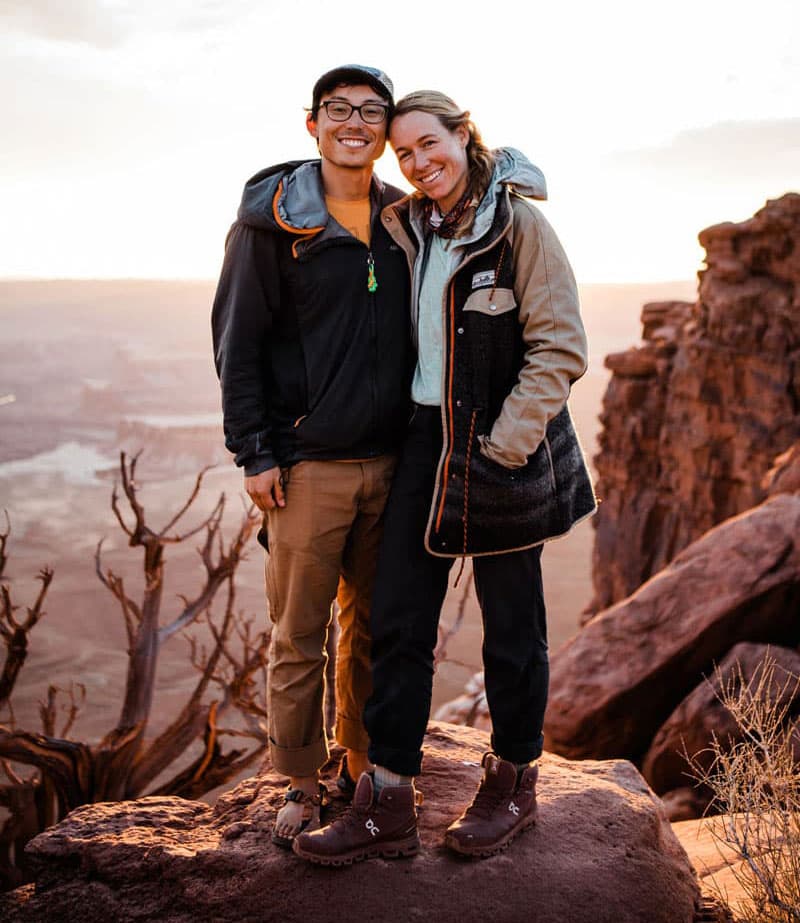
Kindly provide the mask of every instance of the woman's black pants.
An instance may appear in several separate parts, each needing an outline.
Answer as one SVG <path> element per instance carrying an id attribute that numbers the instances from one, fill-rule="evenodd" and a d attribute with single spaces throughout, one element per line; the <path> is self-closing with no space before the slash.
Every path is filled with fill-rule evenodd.
<path id="1" fill-rule="evenodd" d="M 418 406 L 410 425 L 386 508 L 383 540 L 379 557 L 371 617 L 373 691 L 365 707 L 364 720 L 370 738 L 369 759 L 401 775 L 418 775 L 421 768 L 423 739 L 429 716 L 438 624 L 453 559 L 435 557 L 424 549 L 424 534 L 432 500 L 436 470 L 442 447 L 440 408 Z M 545 611 L 540 564 L 540 546 L 522 551 L 473 558 L 474 581 L 483 621 L 483 659 L 487 700 L 492 722 L 492 749 L 502 759 L 522 764 L 538 757 L 542 750 L 542 731 L 549 676 Z"/>

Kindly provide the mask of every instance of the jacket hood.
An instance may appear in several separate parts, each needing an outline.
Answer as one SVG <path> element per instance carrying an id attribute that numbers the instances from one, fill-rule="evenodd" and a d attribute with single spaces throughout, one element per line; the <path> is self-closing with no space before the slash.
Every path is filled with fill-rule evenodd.
<path id="1" fill-rule="evenodd" d="M 328 223 L 329 214 L 326 206 L 321 174 L 321 160 L 315 159 L 288 162 L 267 168 L 254 175 L 245 185 L 237 217 L 240 223 L 273 231 L 281 230 L 307 239 L 323 231 Z M 371 186 L 371 196 L 376 205 L 384 204 L 382 200 L 388 187 L 373 174 Z"/>
<path id="2" fill-rule="evenodd" d="M 477 207 L 473 224 L 465 236 L 458 239 L 458 246 L 465 246 L 481 238 L 491 227 L 499 199 L 505 187 L 509 187 L 521 195 L 538 200 L 547 199 L 546 182 L 542 171 L 528 160 L 521 152 L 513 148 L 507 147 L 493 150 L 495 165 L 489 187 Z"/>
<path id="3" fill-rule="evenodd" d="M 545 177 L 540 169 L 529 161 L 520 151 L 510 147 L 494 149 L 495 165 L 491 183 L 497 192 L 500 185 L 510 185 L 518 193 L 527 197 L 539 200 L 547 200 L 547 194 Z"/>
<path id="4" fill-rule="evenodd" d="M 301 161 L 290 161 L 264 169 L 249 179 L 245 185 L 237 217 L 240 222 L 253 227 L 300 232 L 318 231 L 325 226 L 328 217 L 322 190 L 320 160 Z"/>

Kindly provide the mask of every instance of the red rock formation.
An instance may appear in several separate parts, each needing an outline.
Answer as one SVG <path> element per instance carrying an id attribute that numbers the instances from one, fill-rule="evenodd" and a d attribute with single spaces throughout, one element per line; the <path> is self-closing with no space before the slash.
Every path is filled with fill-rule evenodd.
<path id="1" fill-rule="evenodd" d="M 644 345 L 607 358 L 606 365 L 614 372 L 603 403 L 600 451 L 595 460 L 599 476 L 596 492 L 603 502 L 594 520 L 596 535 L 593 563 L 594 598 L 589 611 L 597 612 L 624 598 L 673 559 L 676 554 L 716 524 L 759 503 L 766 495 L 761 482 L 776 456 L 800 438 L 800 194 L 789 194 L 770 202 L 749 221 L 712 226 L 700 234 L 708 268 L 700 274 L 698 302 L 647 304 L 642 312 Z"/>
<path id="2" fill-rule="evenodd" d="M 552 656 L 550 694 L 545 724 L 545 747 L 573 759 L 622 757 L 640 760 L 648 748 L 654 734 L 681 700 L 724 658 L 731 646 L 742 640 L 796 646 L 800 632 L 800 495 L 780 494 L 751 510 L 716 527 L 677 556 L 671 564 L 625 600 L 596 616 Z"/>
<path id="3" fill-rule="evenodd" d="M 777 458 L 772 467 L 763 480 L 762 484 L 768 496 L 774 496 L 780 493 L 795 493 L 800 492 L 800 441 Z"/>
<path id="4" fill-rule="evenodd" d="M 650 923 L 689 923 L 698 918 L 699 894 L 695 873 L 652 794 L 637 771 L 626 761 L 572 763 L 548 754 L 542 762 L 539 821 L 503 854 L 480 862 L 462 862 L 441 846 L 444 829 L 472 795 L 481 772 L 479 762 L 489 737 L 475 730 L 435 724 L 430 726 L 421 785 L 426 797 L 420 815 L 422 854 L 410 860 L 375 860 L 338 871 L 312 866 L 270 844 L 269 834 L 286 780 L 266 771 L 222 797 L 215 808 L 175 798 L 147 798 L 140 801 L 84 806 L 29 846 L 41 869 L 36 884 L 0 899 L 0 916 L 9 921 L 110 921 L 157 920 L 161 922 L 276 920 L 286 923 L 347 919 L 381 921 L 414 920 L 535 920 L 539 923 L 615 923 L 638 920 Z"/>
<path id="5" fill-rule="evenodd" d="M 755 690 L 766 658 L 770 658 L 776 665 L 769 691 L 769 698 L 787 710 L 786 718 L 789 725 L 800 705 L 797 695 L 797 683 L 791 677 L 800 677 L 800 652 L 778 646 L 741 643 L 732 647 L 715 672 L 699 685 L 681 702 L 655 735 L 642 764 L 642 774 L 656 793 L 661 794 L 685 786 L 693 774 L 682 754 L 687 753 L 706 769 L 711 767 L 713 754 L 710 749 L 714 734 L 724 745 L 740 743 L 742 737 L 741 729 L 718 695 L 740 677 Z"/>

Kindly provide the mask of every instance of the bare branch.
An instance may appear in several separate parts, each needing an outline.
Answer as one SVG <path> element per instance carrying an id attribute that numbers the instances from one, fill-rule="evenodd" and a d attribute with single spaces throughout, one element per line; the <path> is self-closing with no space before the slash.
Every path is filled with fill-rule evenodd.
<path id="1" fill-rule="evenodd" d="M 146 529 L 144 508 L 138 501 L 136 497 L 137 486 L 135 479 L 135 472 L 140 452 L 136 453 L 128 463 L 126 454 L 123 450 L 120 454 L 120 469 L 123 491 L 137 522 L 132 530 L 126 526 L 117 507 L 114 511 L 123 529 L 130 537 L 130 545 L 142 544 L 145 536 Z M 112 509 L 116 501 L 116 483 L 112 497 Z"/>
<path id="2" fill-rule="evenodd" d="M 242 557 L 242 551 L 256 524 L 257 520 L 255 516 L 248 514 L 242 521 L 238 531 L 227 551 L 222 547 L 216 560 L 212 557 L 212 546 L 219 531 L 219 518 L 222 512 L 222 496 L 214 511 L 205 524 L 207 531 L 204 546 L 199 551 L 207 574 L 205 584 L 194 600 L 189 601 L 183 596 L 184 609 L 174 620 L 159 629 L 159 645 L 163 643 L 177 632 L 185 628 L 209 608 L 221 585 L 234 574 Z"/>
<path id="3" fill-rule="evenodd" d="M 50 737 L 58 737 L 66 739 L 82 706 L 85 702 L 86 692 L 85 686 L 80 683 L 71 683 L 67 689 L 53 685 L 48 686 L 47 702 L 40 702 L 39 709 L 44 734 Z M 56 727 L 59 708 L 65 713 L 64 725 L 59 732 Z M 59 696 L 65 696 L 67 701 L 63 704 L 59 704 Z"/>
<path id="4" fill-rule="evenodd" d="M 85 744 L 23 732 L 12 732 L 0 725 L 0 758 L 8 759 L 35 767 L 52 782 L 66 811 L 92 800 L 91 782 L 92 774 L 90 768 L 92 760 L 90 750 Z"/>
<path id="5" fill-rule="evenodd" d="M 41 582 L 40 590 L 33 607 L 27 607 L 27 618 L 24 624 L 20 627 L 27 632 L 34 627 L 41 617 L 45 614 L 42 610 L 43 602 L 53 578 L 54 572 L 51 567 L 43 567 L 40 571 L 37 577 Z"/>
<path id="6" fill-rule="evenodd" d="M 202 754 L 192 765 L 155 791 L 154 794 L 173 794 L 189 798 L 195 798 L 220 785 L 251 765 L 264 751 L 266 743 L 261 744 L 249 752 L 237 750 L 224 754 L 220 751 L 216 721 L 216 709 L 213 705 L 209 710 L 204 737 L 204 746 Z"/>
<path id="7" fill-rule="evenodd" d="M 111 592 L 120 604 L 125 622 L 129 651 L 133 648 L 136 630 L 136 623 L 141 622 L 141 611 L 135 602 L 126 594 L 123 579 L 116 576 L 110 568 L 104 575 L 101 564 L 101 551 L 103 540 L 98 541 L 95 554 L 95 571 L 102 584 Z"/>
<path id="8" fill-rule="evenodd" d="M 175 515 L 159 532 L 158 537 L 163 540 L 166 538 L 166 534 L 172 529 L 188 510 L 197 498 L 205 474 L 215 466 L 211 465 L 203 468 L 197 475 L 194 487 L 188 498 L 181 509 Z M 224 502 L 224 493 L 218 502 Z M 200 530 L 204 524 L 202 524 L 196 531 Z"/>
<path id="9" fill-rule="evenodd" d="M 27 608 L 27 618 L 19 623 L 13 615 L 17 608 L 13 606 L 9 590 L 5 584 L 0 585 L 0 597 L 2 604 L 0 611 L 0 635 L 6 648 L 6 657 L 0 677 L 0 706 L 7 702 L 12 692 L 20 671 L 26 659 L 28 650 L 28 636 L 30 632 L 44 614 L 43 603 L 53 577 L 53 571 L 49 568 L 43 568 L 38 575 L 41 586 L 34 605 Z"/>
<path id="10" fill-rule="evenodd" d="M 11 781 L 12 785 L 21 786 L 25 784 L 26 780 L 15 772 L 11 764 L 8 760 L 0 760 L 0 764 L 6 776 Z"/>
<path id="11" fill-rule="evenodd" d="M 4 577 L 5 566 L 7 562 L 8 558 L 6 550 L 7 541 L 11 531 L 10 520 L 7 510 L 4 510 L 4 513 L 6 521 L 6 526 L 4 530 L 0 531 L 0 580 L 6 579 Z"/>
<path id="12" fill-rule="evenodd" d="M 129 528 L 124 520 L 119 504 L 119 497 L 116 480 L 112 490 L 111 503 L 111 507 L 123 531 L 133 540 L 134 530 Z"/>
<path id="13" fill-rule="evenodd" d="M 2 609 L 0 609 L 0 636 L 7 640 L 11 639 L 13 635 L 13 631 L 19 627 L 14 618 L 13 614 L 18 607 L 13 607 L 9 589 L 5 584 L 0 584 L 0 598 L 2 601 Z"/>
<path id="14" fill-rule="evenodd" d="M 131 787 L 137 794 L 141 792 L 182 753 L 186 750 L 202 731 L 207 722 L 210 706 L 202 706 L 202 699 L 214 675 L 221 652 L 220 646 L 216 645 L 210 656 L 204 663 L 200 677 L 191 696 L 177 718 L 154 740 L 150 742 L 146 750 L 137 758 L 131 778 Z M 230 614 L 227 613 L 222 633 L 227 633 Z M 193 645 L 193 657 L 196 649 Z"/>
<path id="15" fill-rule="evenodd" d="M 46 736 L 55 737 L 55 721 L 56 709 L 57 687 L 51 684 L 48 687 L 46 702 L 39 702 L 39 711 L 43 732 Z"/>
<path id="16" fill-rule="evenodd" d="M 84 684 L 80 683 L 71 683 L 68 692 L 70 701 L 65 722 L 60 732 L 61 738 L 67 738 L 81 709 L 86 699 L 86 688 Z M 79 694 L 76 698 L 75 689 L 79 689 Z"/>
<path id="17" fill-rule="evenodd" d="M 108 581 L 103 573 L 101 560 L 102 546 L 105 539 L 103 538 L 98 541 L 95 552 L 95 570 L 97 576 L 103 585 L 110 589 Z"/>

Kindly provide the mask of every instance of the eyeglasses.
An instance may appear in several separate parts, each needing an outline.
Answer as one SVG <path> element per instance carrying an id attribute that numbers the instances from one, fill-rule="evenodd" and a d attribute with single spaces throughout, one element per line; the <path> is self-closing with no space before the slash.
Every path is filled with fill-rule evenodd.
<path id="1" fill-rule="evenodd" d="M 377 103 L 366 103 L 359 106 L 338 100 L 329 100 L 319 104 L 325 109 L 327 115 L 332 121 L 341 122 L 347 121 L 355 110 L 364 122 L 370 124 L 378 124 L 386 120 L 389 106 Z"/>

